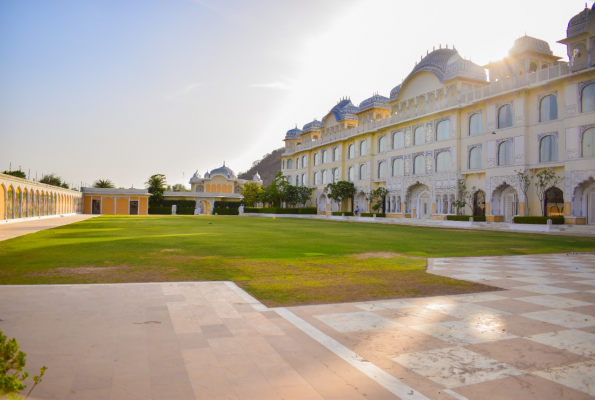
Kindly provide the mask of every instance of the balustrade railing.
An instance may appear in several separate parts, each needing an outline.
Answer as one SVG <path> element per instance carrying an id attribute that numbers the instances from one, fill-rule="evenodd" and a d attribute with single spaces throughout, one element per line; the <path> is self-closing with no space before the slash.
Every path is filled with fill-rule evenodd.
<path id="1" fill-rule="evenodd" d="M 300 151 L 320 146 L 320 145 L 355 136 L 381 128 L 395 123 L 400 122 L 430 113 L 459 105 L 466 104 L 494 95 L 548 80 L 557 78 L 566 75 L 570 74 L 570 67 L 566 62 L 546 69 L 539 70 L 533 73 L 510 77 L 495 81 L 486 86 L 464 93 L 458 93 L 458 96 L 451 96 L 446 99 L 438 100 L 423 105 L 405 109 L 384 119 L 368 121 L 356 127 L 347 130 L 343 129 L 323 136 L 319 139 L 310 142 L 304 143 L 296 147 L 296 151 Z M 408 99 L 404 104 L 408 104 L 412 99 Z"/>

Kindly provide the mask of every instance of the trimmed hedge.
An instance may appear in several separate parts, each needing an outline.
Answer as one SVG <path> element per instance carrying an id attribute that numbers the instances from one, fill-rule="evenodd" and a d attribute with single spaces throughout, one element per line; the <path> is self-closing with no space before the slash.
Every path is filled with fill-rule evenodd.
<path id="1" fill-rule="evenodd" d="M 214 208 L 212 214 L 215 215 L 215 214 L 222 215 L 239 215 L 239 213 L 238 209 L 218 208 Z"/>
<path id="2" fill-rule="evenodd" d="M 196 207 L 196 201 L 194 200 L 162 200 L 160 208 L 161 207 L 170 207 L 171 210 L 171 206 L 176 205 L 178 209 L 179 208 L 187 208 L 191 207 L 193 209 L 197 208 Z"/>
<path id="3" fill-rule="evenodd" d="M 473 217 L 473 221 L 476 222 L 485 222 L 487 217 L 483 216 L 479 216 L 459 215 L 448 215 L 447 214 L 446 219 L 452 221 L 463 221 L 468 222 L 469 218 Z"/>
<path id="4" fill-rule="evenodd" d="M 170 205 L 170 207 L 149 207 L 148 212 L 148 214 L 153 215 L 171 215 L 172 210 Z"/>
<path id="5" fill-rule="evenodd" d="M 551 219 L 554 225 L 564 224 L 566 218 L 562 217 L 552 217 L 530 216 L 514 216 L 514 222 L 520 224 L 547 224 L 547 219 Z"/>
<path id="6" fill-rule="evenodd" d="M 316 207 L 305 207 L 303 208 L 299 208 L 298 210 L 298 214 L 312 214 L 316 215 L 317 214 L 317 210 Z"/>
<path id="7" fill-rule="evenodd" d="M 373 217 L 374 215 L 375 214 L 376 216 L 377 217 L 382 218 L 386 217 L 386 215 L 385 213 L 361 213 L 360 216 L 363 217 Z"/>
<path id="8" fill-rule="evenodd" d="M 332 215 L 335 216 L 343 216 L 341 215 L 348 216 L 354 216 L 354 214 L 353 212 L 349 212 L 343 211 L 345 212 L 332 212 Z"/>
<path id="9" fill-rule="evenodd" d="M 238 209 L 242 203 L 239 201 L 215 201 L 214 204 L 214 209 Z"/>
<path id="10" fill-rule="evenodd" d="M 194 207 L 177 207 L 176 214 L 179 215 L 194 215 L 195 209 Z"/>

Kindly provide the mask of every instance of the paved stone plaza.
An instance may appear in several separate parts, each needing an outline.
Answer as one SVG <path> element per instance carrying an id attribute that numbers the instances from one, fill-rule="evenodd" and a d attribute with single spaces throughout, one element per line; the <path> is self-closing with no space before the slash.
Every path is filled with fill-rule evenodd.
<path id="1" fill-rule="evenodd" d="M 595 256 L 558 254 L 508 257 L 486 257 L 430 260 L 429 272 L 487 283 L 506 290 L 469 295 L 401 299 L 373 302 L 268 309 L 230 282 L 145 284 L 5 286 L 0 288 L 0 330 L 17 339 L 28 356 L 27 370 L 33 371 L 43 365 L 50 367 L 42 384 L 35 389 L 33 399 L 380 399 L 402 398 L 407 399 L 582 399 L 595 397 Z"/>

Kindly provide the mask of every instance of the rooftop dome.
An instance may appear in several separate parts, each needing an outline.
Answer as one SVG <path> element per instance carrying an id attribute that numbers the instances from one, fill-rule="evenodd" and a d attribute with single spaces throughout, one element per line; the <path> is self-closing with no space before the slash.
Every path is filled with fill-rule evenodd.
<path id="1" fill-rule="evenodd" d="M 320 131 L 323 125 L 322 122 L 319 121 L 315 119 L 313 121 L 303 126 L 303 132 L 316 131 Z"/>
<path id="2" fill-rule="evenodd" d="M 389 100 L 389 98 L 382 96 L 378 94 L 374 94 L 373 96 L 361 102 L 358 109 L 360 112 L 372 108 L 382 108 L 389 109 L 389 106 L 386 104 Z"/>
<path id="3" fill-rule="evenodd" d="M 567 29 L 567 37 L 570 37 L 580 33 L 584 30 L 587 20 L 590 15 L 595 4 L 594 4 L 591 9 L 587 7 L 582 11 L 570 19 Z"/>
<path id="4" fill-rule="evenodd" d="M 546 41 L 525 35 L 515 40 L 513 47 L 510 49 L 509 54 L 514 55 L 527 51 L 533 51 L 546 54 L 551 55 L 553 54 L 548 43 Z"/>
<path id="5" fill-rule="evenodd" d="M 253 181 L 261 181 L 261 178 L 259 174 L 258 173 L 257 171 L 253 178 Z"/>
<path id="6" fill-rule="evenodd" d="M 215 174 L 220 174 L 226 176 L 235 176 L 235 175 L 234 171 L 230 169 L 231 168 L 225 166 L 225 161 L 223 165 L 224 166 L 215 169 L 210 172 L 210 176 L 212 176 Z"/>
<path id="7" fill-rule="evenodd" d="M 399 85 L 392 89 L 390 93 L 390 100 L 394 100 L 398 96 L 398 92 L 399 94 L 401 88 L 401 84 L 399 84 Z"/>
<path id="8" fill-rule="evenodd" d="M 338 122 L 345 119 L 350 119 L 357 120 L 354 114 L 358 111 L 358 108 L 352 103 L 350 99 L 342 99 L 338 104 L 333 107 L 330 111 L 335 117 Z"/>
<path id="9" fill-rule="evenodd" d="M 302 130 L 298 129 L 297 126 L 293 129 L 290 129 L 286 134 L 285 139 L 299 139 L 301 134 L 303 133 Z"/>

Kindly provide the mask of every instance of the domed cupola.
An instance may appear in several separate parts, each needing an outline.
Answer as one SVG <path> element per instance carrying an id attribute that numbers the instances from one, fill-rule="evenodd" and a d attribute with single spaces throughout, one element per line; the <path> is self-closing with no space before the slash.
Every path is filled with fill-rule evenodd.
<path id="1" fill-rule="evenodd" d="M 297 128 L 297 124 L 296 127 L 293 129 L 291 129 L 286 133 L 285 140 L 298 139 L 300 139 L 300 137 L 303 132 L 303 131 Z"/>
<path id="2" fill-rule="evenodd" d="M 319 131 L 321 130 L 323 125 L 322 122 L 315 119 L 313 121 L 303 126 L 303 128 L 302 128 L 304 133 L 312 131 Z"/>
<path id="3" fill-rule="evenodd" d="M 357 120 L 357 117 L 354 115 L 358 112 L 358 108 L 352 103 L 350 99 L 344 98 L 329 111 L 334 115 L 337 122 L 344 120 Z"/>
<path id="4" fill-rule="evenodd" d="M 390 109 L 387 103 L 389 100 L 389 98 L 380 95 L 377 93 L 371 97 L 361 102 L 357 111 L 361 112 L 373 108 L 377 108 Z"/>
<path id="5" fill-rule="evenodd" d="M 525 35 L 515 40 L 513 47 L 510 49 L 509 53 L 511 56 L 519 54 L 524 52 L 529 51 L 546 54 L 549 55 L 553 55 L 549 45 L 546 41 L 529 36 Z"/>
<path id="6" fill-rule="evenodd" d="M 401 89 L 402 84 L 399 84 L 399 85 L 392 89 L 390 93 L 390 99 L 391 101 L 396 99 Z"/>
<path id="7" fill-rule="evenodd" d="M 253 178 L 254 179 L 252 180 L 257 182 L 261 181 L 261 178 L 259 174 L 258 173 L 257 171 Z"/>
<path id="8" fill-rule="evenodd" d="M 210 176 L 217 175 L 222 175 L 228 178 L 235 178 L 235 174 L 233 170 L 232 170 L 228 167 L 225 166 L 225 162 L 224 162 L 222 167 L 217 168 L 211 171 Z"/>
<path id="9" fill-rule="evenodd" d="M 591 14 L 595 4 L 593 4 L 592 8 L 585 7 L 585 9 L 570 19 L 567 29 L 567 36 L 568 38 L 583 32 L 585 28 L 587 20 Z"/>

